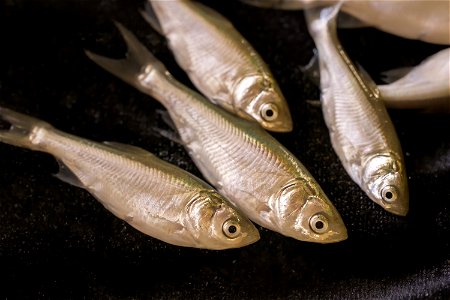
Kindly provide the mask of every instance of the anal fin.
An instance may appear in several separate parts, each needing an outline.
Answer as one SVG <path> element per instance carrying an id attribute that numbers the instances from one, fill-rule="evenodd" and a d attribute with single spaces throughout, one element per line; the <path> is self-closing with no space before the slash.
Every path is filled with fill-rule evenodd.
<path id="1" fill-rule="evenodd" d="M 176 143 L 180 145 L 183 145 L 183 143 L 179 134 L 175 131 L 171 130 L 167 130 L 156 127 L 152 127 L 152 131 L 153 130 L 159 134 L 161 136 L 170 140 L 171 141 Z"/>
<path id="2" fill-rule="evenodd" d="M 316 86 L 320 86 L 320 73 L 319 56 L 317 48 L 313 49 L 313 56 L 310 60 L 306 65 L 300 67 L 300 69 Z"/>
<path id="3" fill-rule="evenodd" d="M 390 83 L 394 82 L 407 75 L 413 68 L 411 67 L 401 67 L 403 68 L 390 69 L 392 70 L 385 71 L 381 73 L 381 79 L 386 83 Z"/>
<path id="4" fill-rule="evenodd" d="M 59 165 L 59 173 L 53 175 L 64 182 L 77 187 L 85 189 L 86 187 L 74 173 L 69 169 L 65 163 L 60 160 L 57 160 Z"/>
<path id="5" fill-rule="evenodd" d="M 145 6 L 145 10 L 139 10 L 140 13 L 145 20 L 149 23 L 152 28 L 160 34 L 164 36 L 163 31 L 159 21 L 150 3 L 148 2 L 146 2 Z"/>

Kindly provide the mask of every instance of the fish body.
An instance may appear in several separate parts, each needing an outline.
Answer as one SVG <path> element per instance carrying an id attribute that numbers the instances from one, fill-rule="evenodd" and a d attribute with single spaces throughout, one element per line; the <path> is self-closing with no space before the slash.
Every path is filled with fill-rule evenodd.
<path id="1" fill-rule="evenodd" d="M 368 26 L 372 26 L 389 33 L 406 38 L 412 39 L 416 39 L 431 43 L 450 45 L 450 0 L 444 0 L 366 0 L 362 1 L 350 0 L 240 0 L 243 2 L 260 7 L 284 9 L 305 9 L 314 7 L 331 5 L 341 2 L 343 3 L 341 10 L 351 16 L 361 21 L 359 25 L 364 24 Z M 348 24 L 350 27 L 356 24 L 352 20 L 352 25 Z M 342 24 L 346 28 L 345 20 Z"/>
<path id="2" fill-rule="evenodd" d="M 338 41 L 336 29 L 336 18 L 341 5 L 336 5 L 324 8 L 312 8 L 305 11 L 309 31 L 315 42 L 319 56 L 320 80 L 322 110 L 326 124 L 329 130 L 332 145 L 347 172 L 356 183 L 362 188 L 371 199 L 390 212 L 400 215 L 405 215 L 408 210 L 408 195 L 407 180 L 401 147 L 393 125 L 383 103 L 375 84 L 370 80 L 357 71 Z"/>
<path id="3" fill-rule="evenodd" d="M 450 113 L 450 48 L 446 48 L 431 56 L 412 69 L 400 78 L 389 84 L 379 86 L 380 93 L 387 107 L 394 108 L 418 109 L 430 112 L 437 112 Z"/>
<path id="4" fill-rule="evenodd" d="M 173 53 L 179 66 L 183 68 L 197 89 L 210 100 L 237 115 L 249 120 L 255 120 L 268 130 L 283 132 L 292 131 L 292 121 L 288 106 L 277 83 L 269 69 L 257 52 L 253 48 L 225 17 L 205 6 L 194 1 L 175 0 L 173 1 L 149 1 L 158 20 L 152 19 L 151 24 L 160 24 L 155 26 L 168 40 L 169 46 Z M 147 19 L 151 15 L 151 11 L 147 11 Z"/>
<path id="5" fill-rule="evenodd" d="M 124 220 L 141 232 L 171 244 L 181 246 L 212 249 L 223 249 L 240 247 L 256 242 L 259 238 L 259 232 L 248 219 L 236 211 L 224 197 L 220 195 L 208 184 L 189 173 L 160 159 L 141 148 L 117 143 L 98 143 L 65 133 L 54 128 L 50 124 L 0 107 L 0 118 L 11 123 L 12 129 L 0 131 L 0 141 L 14 145 L 52 154 L 60 161 L 61 169 L 57 176 L 64 181 L 86 189 L 117 217 Z"/>
<path id="6" fill-rule="evenodd" d="M 347 235 L 346 229 L 339 214 L 320 187 L 303 165 L 286 149 L 256 123 L 235 116 L 211 103 L 199 94 L 191 90 L 174 79 L 157 59 L 151 55 L 145 47 L 141 45 L 134 35 L 119 25 L 120 30 L 128 45 L 127 59 L 115 60 L 87 52 L 88 56 L 99 65 L 160 102 L 166 107 L 189 154 L 206 179 L 252 220 L 260 225 L 290 237 L 305 241 L 324 243 L 335 242 L 345 239 Z"/>

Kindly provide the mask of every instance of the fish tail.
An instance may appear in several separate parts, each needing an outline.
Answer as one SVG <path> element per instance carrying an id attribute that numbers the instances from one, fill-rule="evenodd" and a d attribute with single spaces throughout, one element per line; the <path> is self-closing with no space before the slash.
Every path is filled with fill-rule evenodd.
<path id="1" fill-rule="evenodd" d="M 307 21 L 309 30 L 312 35 L 316 35 L 320 34 L 324 32 L 336 32 L 336 28 L 337 18 L 339 12 L 342 6 L 344 1 L 342 0 L 335 5 L 324 7 L 314 7 L 308 8 L 304 10 L 305 17 Z"/>
<path id="2" fill-rule="evenodd" d="M 41 129 L 52 128 L 50 124 L 40 120 L 14 111 L 0 106 L 0 120 L 10 124 L 10 129 L 4 130 L 0 122 L 0 142 L 1 142 L 16 146 L 35 150 L 39 150 L 39 141 Z"/>
<path id="3" fill-rule="evenodd" d="M 154 85 L 151 81 L 145 79 L 151 74 L 166 74 L 167 70 L 165 66 L 155 57 L 149 51 L 136 37 L 135 35 L 118 22 L 115 22 L 126 43 L 128 49 L 126 57 L 123 59 L 113 59 L 98 55 L 87 50 L 85 52 L 89 58 L 101 67 L 144 93 L 154 96 L 153 91 Z"/>
<path id="4" fill-rule="evenodd" d="M 305 8 L 306 5 L 301 1 L 285 0 L 239 0 L 242 2 L 246 4 L 258 7 L 265 8 L 269 8 L 287 10 L 296 10 Z"/>

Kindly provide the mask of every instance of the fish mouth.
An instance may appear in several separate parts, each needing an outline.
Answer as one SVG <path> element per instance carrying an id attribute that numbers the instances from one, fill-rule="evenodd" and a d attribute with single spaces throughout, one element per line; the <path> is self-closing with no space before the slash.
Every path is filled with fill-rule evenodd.
<path id="1" fill-rule="evenodd" d="M 348 234 L 347 229 L 343 221 L 340 221 L 335 219 L 333 228 L 329 230 L 326 234 L 324 234 L 321 238 L 313 240 L 313 242 L 318 243 L 324 244 L 335 243 L 343 241 L 347 239 L 348 238 Z"/>
<path id="2" fill-rule="evenodd" d="M 409 197 L 407 187 L 401 189 L 401 196 L 394 201 L 386 201 L 382 198 L 377 196 L 370 192 L 370 189 L 367 193 L 368 197 L 374 202 L 379 205 L 385 210 L 390 213 L 400 216 L 406 216 L 409 210 Z"/>
<path id="3" fill-rule="evenodd" d="M 291 115 L 288 107 L 283 107 L 280 103 L 279 106 L 279 114 L 277 119 L 272 122 L 263 121 L 263 127 L 264 127 L 268 130 L 275 132 L 291 132 L 293 129 L 293 124 L 292 117 Z"/>

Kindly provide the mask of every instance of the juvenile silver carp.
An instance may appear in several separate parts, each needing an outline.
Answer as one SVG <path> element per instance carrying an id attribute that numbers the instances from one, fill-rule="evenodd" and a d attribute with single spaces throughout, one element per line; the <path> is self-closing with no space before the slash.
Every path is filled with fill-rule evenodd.
<path id="1" fill-rule="evenodd" d="M 387 107 L 393 108 L 412 109 L 417 109 L 429 112 L 450 113 L 450 48 L 446 48 L 431 56 L 422 62 L 417 66 L 411 69 L 403 76 L 389 84 L 378 86 L 381 95 Z M 401 70 L 392 70 L 385 73 L 391 78 L 398 77 L 396 73 L 401 73 Z"/>
<path id="2" fill-rule="evenodd" d="M 191 157 L 206 179 L 253 221 L 267 228 L 300 240 L 321 243 L 337 242 L 347 238 L 346 229 L 339 214 L 317 183 L 301 163 L 288 151 L 255 122 L 245 120 L 233 115 L 211 103 L 199 94 L 191 90 L 174 79 L 165 68 L 137 39 L 131 32 L 119 25 L 118 26 L 128 46 L 128 53 L 125 59 L 115 60 L 87 52 L 88 56 L 100 66 L 157 100 L 166 107 L 183 143 Z"/>
<path id="3" fill-rule="evenodd" d="M 406 174 L 401 147 L 394 127 L 387 112 L 375 83 L 358 72 L 346 54 L 339 42 L 336 30 L 336 18 L 340 8 L 339 4 L 324 8 L 313 8 L 305 10 L 308 28 L 318 50 L 319 58 L 321 98 L 323 115 L 329 130 L 332 145 L 347 172 L 356 183 L 363 189 L 370 198 L 388 211 L 400 215 L 407 215 L 409 199 Z"/>
<path id="4" fill-rule="evenodd" d="M 245 246 L 255 242 L 259 239 L 259 233 L 252 223 L 232 207 L 228 201 L 202 180 L 179 168 L 163 161 L 141 148 L 117 143 L 106 142 L 102 144 L 84 139 L 59 131 L 46 122 L 0 107 L 0 118 L 11 124 L 10 130 L 0 130 L 0 142 L 52 154 L 60 161 L 61 170 L 56 176 L 66 182 L 85 189 L 98 199 L 109 211 L 141 232 L 168 243 L 180 246 L 220 250 Z"/>
<path id="5" fill-rule="evenodd" d="M 235 114 L 249 120 L 256 120 L 266 129 L 272 131 L 287 132 L 292 130 L 292 121 L 288 106 L 277 83 L 269 69 L 260 56 L 228 20 L 215 11 L 199 3 L 188 0 L 156 1 L 148 0 L 152 8 L 143 14 L 152 26 L 168 39 L 169 46 L 173 53 L 179 66 L 183 68 L 193 83 L 208 99 Z"/>
<path id="6" fill-rule="evenodd" d="M 351 20 L 347 23 L 345 17 L 339 25 L 347 28 L 364 26 L 373 26 L 380 30 L 406 38 L 412 39 L 416 39 L 431 43 L 450 45 L 450 0 L 241 0 L 242 2 L 261 7 L 293 10 L 298 9 L 305 9 L 314 7 L 331 5 L 341 2 L 343 3 L 341 10 L 360 21 Z"/>

